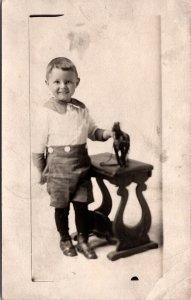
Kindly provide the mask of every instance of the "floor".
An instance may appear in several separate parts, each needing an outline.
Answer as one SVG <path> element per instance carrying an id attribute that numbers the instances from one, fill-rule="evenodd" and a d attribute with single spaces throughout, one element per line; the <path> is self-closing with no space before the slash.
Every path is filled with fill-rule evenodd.
<path id="1" fill-rule="evenodd" d="M 66 294 L 66 299 L 91 300 L 103 300 L 146 299 L 146 296 L 155 284 L 162 274 L 162 217 L 160 196 L 156 190 L 147 191 L 145 196 L 149 199 L 149 204 L 152 215 L 152 225 L 149 234 L 151 240 L 159 243 L 159 248 L 125 258 L 120 259 L 115 261 L 111 261 L 107 258 L 107 254 L 115 249 L 115 245 L 108 245 L 103 239 L 99 239 L 95 237 L 90 237 L 90 243 L 96 251 L 99 259 L 93 260 L 88 260 L 81 254 L 75 257 L 67 257 L 63 255 L 59 247 L 59 236 L 55 229 L 54 218 L 54 209 L 49 206 L 49 199 L 45 191 L 45 187 L 41 187 L 40 190 L 33 189 L 32 222 L 32 269 L 33 279 L 35 282 L 44 281 L 69 282 L 70 287 L 68 297 Z M 130 198 L 128 202 L 130 212 L 124 212 L 124 222 L 132 225 L 138 222 L 141 213 L 140 209 L 131 196 L 131 189 L 130 192 Z M 70 229 L 71 233 L 75 231 L 73 206 L 71 207 L 70 220 Z M 115 214 L 118 202 L 114 200 L 115 204 L 109 217 L 112 220 Z M 96 186 L 94 192 L 96 195 L 96 199 L 101 199 L 101 195 Z M 91 210 L 99 206 L 99 200 L 89 206 Z M 112 195 L 116 195 L 115 187 L 109 186 Z M 133 276 L 138 276 L 138 281 L 131 281 Z"/>

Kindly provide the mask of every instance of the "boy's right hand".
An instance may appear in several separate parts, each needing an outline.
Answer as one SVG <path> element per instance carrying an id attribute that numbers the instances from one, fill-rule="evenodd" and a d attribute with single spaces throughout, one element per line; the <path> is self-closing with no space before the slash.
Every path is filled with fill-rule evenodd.
<path id="1" fill-rule="evenodd" d="M 39 170 L 38 175 L 37 181 L 38 180 L 37 182 L 41 185 L 45 184 L 46 183 L 46 179 L 44 175 L 43 176 L 43 172 L 40 172 Z"/>
<path id="2" fill-rule="evenodd" d="M 44 176 L 44 172 L 38 169 L 32 165 L 31 170 L 31 191 L 32 199 L 39 199 L 39 197 L 44 197 L 46 192 L 46 186 L 44 184 L 46 181 L 46 176 Z"/>
<path id="3" fill-rule="evenodd" d="M 44 172 L 42 172 L 39 170 L 35 168 L 34 170 L 33 168 L 32 179 L 33 184 L 37 184 L 44 185 L 42 184 L 46 183 L 46 178 L 43 173 Z"/>

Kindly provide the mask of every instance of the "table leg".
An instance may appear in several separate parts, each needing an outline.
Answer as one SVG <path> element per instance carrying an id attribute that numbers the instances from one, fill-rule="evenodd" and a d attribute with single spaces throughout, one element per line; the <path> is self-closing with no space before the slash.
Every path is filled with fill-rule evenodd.
<path id="1" fill-rule="evenodd" d="M 148 234 L 151 224 L 151 215 L 150 210 L 144 197 L 142 192 L 146 189 L 146 185 L 142 182 L 137 184 L 136 190 L 136 194 L 140 205 L 142 210 L 142 216 L 140 221 L 136 226 L 130 227 L 124 224 L 123 220 L 123 216 L 125 208 L 127 203 L 128 197 L 128 191 L 125 186 L 119 186 L 117 193 L 121 198 L 121 200 L 113 223 L 113 227 L 114 235 L 118 240 L 116 250 L 108 254 L 108 258 L 112 261 L 122 257 L 126 257 L 135 254 L 151 249 L 157 248 L 159 246 L 155 243 L 150 241 Z"/>
<path id="2" fill-rule="evenodd" d="M 96 177 L 96 180 L 99 187 L 101 191 L 102 195 L 102 201 L 101 205 L 94 211 L 97 211 L 107 216 L 110 214 L 112 207 L 112 199 L 108 190 L 102 178 Z"/>

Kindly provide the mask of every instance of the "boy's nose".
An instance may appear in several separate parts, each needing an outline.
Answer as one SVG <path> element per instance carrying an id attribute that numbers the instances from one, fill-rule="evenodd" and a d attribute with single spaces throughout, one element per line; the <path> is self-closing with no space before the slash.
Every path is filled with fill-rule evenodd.
<path id="1" fill-rule="evenodd" d="M 64 88 L 65 87 L 65 83 L 63 82 L 61 82 L 60 85 L 61 88 Z"/>

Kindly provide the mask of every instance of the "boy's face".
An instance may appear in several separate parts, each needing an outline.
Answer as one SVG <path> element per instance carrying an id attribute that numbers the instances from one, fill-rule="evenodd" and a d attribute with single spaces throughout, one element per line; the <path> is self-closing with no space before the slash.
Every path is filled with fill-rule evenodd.
<path id="1" fill-rule="evenodd" d="M 53 68 L 46 82 L 49 88 L 56 99 L 64 101 L 69 102 L 71 98 L 74 93 L 76 88 L 78 85 L 80 80 L 72 70 L 64 70 L 56 68 Z"/>

